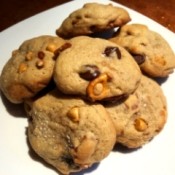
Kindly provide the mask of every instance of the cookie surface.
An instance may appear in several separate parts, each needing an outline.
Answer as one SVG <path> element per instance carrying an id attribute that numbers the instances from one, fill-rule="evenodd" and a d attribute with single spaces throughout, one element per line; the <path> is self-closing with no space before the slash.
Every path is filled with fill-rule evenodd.
<path id="1" fill-rule="evenodd" d="M 118 142 L 130 148 L 136 148 L 140 147 L 148 142 L 161 131 L 165 124 L 167 119 L 167 106 L 165 97 L 161 88 L 156 82 L 149 78 L 145 76 L 143 76 L 139 85 L 135 92 L 131 95 L 125 101 L 120 104 L 112 106 L 107 106 L 106 108 L 113 120 L 118 134 L 117 139 Z"/>
<path id="2" fill-rule="evenodd" d="M 29 106 L 27 112 L 31 119 L 29 119 L 28 135 L 29 141 L 32 147 L 38 155 L 42 157 L 45 161 L 52 165 L 57 169 L 64 174 L 68 174 L 72 172 L 76 172 L 82 169 L 87 168 L 93 164 L 100 161 L 106 157 L 113 148 L 116 140 L 116 133 L 115 128 L 111 119 L 103 106 L 98 104 L 94 105 L 86 104 L 83 100 L 76 98 L 72 98 L 62 95 L 55 90 L 42 97 L 36 100 L 32 103 L 26 103 L 30 105 Z"/>
<path id="3" fill-rule="evenodd" d="M 0 87 L 2 91 L 9 100 L 14 103 L 19 103 L 23 102 L 23 99 L 31 97 L 35 95 L 39 91 L 47 86 L 51 79 L 55 62 L 55 57 L 54 51 L 66 42 L 61 38 L 52 36 L 40 36 L 35 38 L 30 39 L 21 44 L 19 48 L 13 52 L 11 57 L 4 67 L 1 74 L 0 79 Z"/>
<path id="4" fill-rule="evenodd" d="M 60 36 L 64 38 L 70 38 L 75 36 L 84 35 L 88 35 L 93 33 L 110 29 L 121 26 L 125 24 L 130 21 L 130 17 L 128 13 L 125 9 L 118 7 L 116 7 L 111 4 L 105 5 L 106 4 L 94 3 L 86 3 L 82 8 L 77 10 L 73 12 L 65 19 L 61 25 L 56 31 L 59 37 Z"/>
<path id="5" fill-rule="evenodd" d="M 133 56 L 139 65 L 142 71 L 148 75 L 152 77 L 165 77 L 167 76 L 174 71 L 175 65 L 175 55 L 172 50 L 170 46 L 164 38 L 159 34 L 155 32 L 150 30 L 147 26 L 140 24 L 129 24 L 131 25 L 126 25 L 122 26 L 115 36 L 111 39 L 110 40 L 126 48 Z"/>
<path id="6" fill-rule="evenodd" d="M 110 40 L 120 45 L 128 50 L 139 65 L 142 71 L 148 75 L 152 77 L 165 77 L 167 76 L 174 71 L 175 65 L 175 55 L 167 42 L 161 35 L 156 32 L 150 30 L 147 26 L 140 24 L 129 24 L 131 25 L 126 25 L 122 26 L 120 30 L 118 31 L 116 36 L 111 39 Z"/>
<path id="7" fill-rule="evenodd" d="M 54 75 L 54 79 L 58 87 L 63 93 L 68 94 L 74 94 L 81 95 L 93 101 L 110 100 L 111 97 L 116 98 L 127 95 L 133 92 L 137 87 L 141 77 L 141 73 L 139 67 L 127 51 L 123 48 L 113 43 L 103 39 L 96 38 L 92 38 L 85 36 L 80 36 L 69 40 L 72 46 L 62 52 L 56 62 L 55 66 Z"/>

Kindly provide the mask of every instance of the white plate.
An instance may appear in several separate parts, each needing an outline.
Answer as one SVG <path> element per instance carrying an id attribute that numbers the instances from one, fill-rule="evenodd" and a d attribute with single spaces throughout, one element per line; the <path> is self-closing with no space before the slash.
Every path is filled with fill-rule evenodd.
<path id="1" fill-rule="evenodd" d="M 148 144 L 136 151 L 128 152 L 124 152 L 119 149 L 111 152 L 111 154 L 99 164 L 92 169 L 76 174 L 79 175 L 109 175 L 129 175 L 127 174 L 136 175 L 175 175 L 175 115 L 175 110 L 174 106 L 175 102 L 175 73 L 172 73 L 166 82 L 161 85 L 167 98 L 168 104 L 168 120 L 163 131 Z M 26 134 L 27 120 L 22 112 L 20 112 L 21 106 L 12 105 L 0 97 L 0 171 L 0 175 L 42 175 L 57 175 L 58 173 L 53 169 L 44 164 L 30 153 L 26 138 Z M 83 4 L 91 1 L 87 0 L 75 0 L 44 12 L 32 17 L 17 24 L 0 33 L 0 71 L 6 62 L 10 57 L 12 50 L 16 49 L 25 40 L 37 36 L 45 34 L 50 34 L 55 35 L 55 29 L 60 25 L 62 21 L 69 13 L 78 8 L 82 7 Z M 132 19 L 132 23 L 142 23 L 148 25 L 151 29 L 156 31 L 163 35 L 163 36 L 173 48 L 175 43 L 175 35 L 165 28 L 144 16 L 128 8 L 124 7 L 129 12 Z M 100 3 L 109 3 L 109 0 L 101 0 Z M 121 6 L 121 5 L 114 3 L 116 5 Z"/>

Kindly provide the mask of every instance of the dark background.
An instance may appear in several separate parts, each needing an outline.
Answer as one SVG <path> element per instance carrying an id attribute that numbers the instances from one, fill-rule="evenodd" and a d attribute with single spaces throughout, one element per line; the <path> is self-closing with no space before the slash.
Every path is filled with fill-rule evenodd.
<path id="1" fill-rule="evenodd" d="M 70 2 L 67 0 L 1 0 L 0 5 L 0 31 L 1 31 L 18 22 L 38 13 L 58 5 L 66 2 Z M 141 13 L 149 17 L 163 25 L 172 31 L 175 32 L 175 0 L 113 0 L 116 2 L 120 3 Z"/>

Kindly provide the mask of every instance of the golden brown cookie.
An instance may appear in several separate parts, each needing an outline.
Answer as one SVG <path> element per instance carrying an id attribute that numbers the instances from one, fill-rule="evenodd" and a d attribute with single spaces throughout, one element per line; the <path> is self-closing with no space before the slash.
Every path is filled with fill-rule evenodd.
<path id="1" fill-rule="evenodd" d="M 128 97 L 125 101 L 115 105 L 111 106 L 106 106 L 106 108 L 113 120 L 116 127 L 117 133 L 117 141 L 122 144 L 130 148 L 136 148 L 140 147 L 151 140 L 153 138 L 161 131 L 164 126 L 166 122 L 167 116 L 167 106 L 165 97 L 161 88 L 155 81 L 145 76 L 143 76 L 139 85 L 139 86 L 133 94 Z"/>
<path id="2" fill-rule="evenodd" d="M 25 98 L 29 98 L 33 96 L 48 85 L 51 80 L 56 56 L 55 51 L 66 42 L 62 38 L 58 37 L 50 36 L 40 36 L 35 38 L 30 39 L 21 44 L 19 48 L 13 52 L 11 57 L 6 64 L 3 69 L 0 78 L 0 87 L 2 91 L 9 100 L 14 103 L 22 103 Z"/>
<path id="3" fill-rule="evenodd" d="M 120 45 L 128 50 L 139 65 L 142 71 L 148 75 L 152 77 L 165 77 L 167 76 L 174 71 L 175 65 L 175 55 L 169 44 L 167 42 L 161 35 L 156 32 L 149 29 L 146 25 L 140 24 L 129 24 L 121 27 L 114 37 L 110 39 L 112 41 Z"/>
<path id="4" fill-rule="evenodd" d="M 26 105 L 30 105 L 26 108 L 28 114 L 31 118 L 29 119 L 28 136 L 30 144 L 37 154 L 63 174 L 68 174 L 72 172 L 76 172 L 89 167 L 93 164 L 100 161 L 106 157 L 110 152 L 113 148 L 116 141 L 116 133 L 115 128 L 111 119 L 103 106 L 98 104 L 90 105 L 86 103 L 82 100 L 78 98 L 74 98 L 65 96 L 61 94 L 56 90 L 55 90 L 42 97 L 32 102 L 26 102 Z"/>
<path id="5" fill-rule="evenodd" d="M 84 35 L 89 35 L 93 33 L 102 31 L 110 29 L 121 26 L 125 24 L 131 20 L 129 15 L 127 11 L 124 9 L 120 7 L 113 6 L 112 4 L 104 5 L 106 4 L 94 3 L 87 3 L 81 8 L 77 10 L 72 12 L 63 22 L 60 27 L 56 30 L 57 35 L 62 37 L 65 38 L 70 38 L 75 36 Z"/>
<path id="6" fill-rule="evenodd" d="M 130 54 L 123 48 L 116 44 L 104 39 L 93 38 L 86 36 L 78 36 L 80 37 L 75 37 L 70 40 L 71 47 L 65 50 L 59 55 L 59 59 L 57 59 L 55 66 L 54 75 L 54 79 L 58 88 L 65 94 L 70 94 L 79 95 L 89 99 L 92 101 L 109 101 L 112 99 L 119 98 L 122 96 L 126 96 L 133 92 L 136 89 L 141 78 L 141 72 L 138 65 L 132 58 Z"/>

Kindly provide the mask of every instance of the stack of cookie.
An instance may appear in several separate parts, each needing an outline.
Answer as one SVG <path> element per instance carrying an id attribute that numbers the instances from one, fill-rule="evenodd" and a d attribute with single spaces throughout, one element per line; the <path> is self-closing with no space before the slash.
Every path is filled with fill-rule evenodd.
<path id="1" fill-rule="evenodd" d="M 21 44 L 19 48 L 12 53 L 12 56 L 3 68 L 0 79 L 0 89 L 11 103 L 24 103 L 25 110 L 29 119 L 28 136 L 29 142 L 36 153 L 60 172 L 64 174 L 68 174 L 72 172 L 76 172 L 89 167 L 93 164 L 102 160 L 108 155 L 115 145 L 119 143 L 129 148 L 137 148 L 142 146 L 148 142 L 161 131 L 165 124 L 167 119 L 167 106 L 165 97 L 159 85 L 152 77 L 166 77 L 173 72 L 175 65 L 175 56 L 168 44 L 161 36 L 154 32 L 149 30 L 146 26 L 139 24 L 134 24 L 130 25 L 126 24 L 131 20 L 127 11 L 123 9 L 110 4 L 106 5 L 94 3 L 87 3 L 82 8 L 73 12 L 69 17 L 65 19 L 60 27 L 56 30 L 57 36 L 40 36 L 28 40 Z M 119 29 L 112 38 L 108 39 L 93 37 L 101 33 L 111 30 L 117 27 L 121 28 Z"/>

